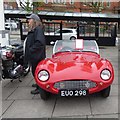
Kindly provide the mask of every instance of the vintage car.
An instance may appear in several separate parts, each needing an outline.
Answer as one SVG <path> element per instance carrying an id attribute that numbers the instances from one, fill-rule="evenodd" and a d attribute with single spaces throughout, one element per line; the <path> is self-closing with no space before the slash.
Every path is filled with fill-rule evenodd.
<path id="1" fill-rule="evenodd" d="M 95 40 L 87 40 L 78 39 L 74 40 L 60 40 L 55 42 L 53 49 L 53 54 L 51 58 L 47 58 L 39 63 L 36 69 L 35 74 L 35 79 L 37 84 L 40 88 L 39 89 L 41 98 L 45 100 L 47 99 L 50 93 L 55 94 L 57 94 L 61 96 L 85 96 L 94 93 L 98 92 L 104 97 L 108 97 L 110 93 L 110 87 L 113 81 L 114 77 L 114 72 L 112 64 L 107 59 L 101 58 L 99 52 L 99 48 Z"/>

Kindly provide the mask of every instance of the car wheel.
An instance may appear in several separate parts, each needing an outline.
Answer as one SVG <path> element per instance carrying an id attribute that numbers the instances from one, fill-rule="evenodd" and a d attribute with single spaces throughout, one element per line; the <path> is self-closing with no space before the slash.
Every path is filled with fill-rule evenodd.
<path id="1" fill-rule="evenodd" d="M 77 38 L 73 36 L 69 38 L 71 39 L 69 40 L 75 40 Z"/>
<path id="2" fill-rule="evenodd" d="M 50 93 L 40 88 L 39 89 L 41 99 L 46 100 L 49 98 Z"/>
<path id="3" fill-rule="evenodd" d="M 111 87 L 110 86 L 101 91 L 101 93 L 102 97 L 107 98 L 110 94 L 110 89 Z"/>

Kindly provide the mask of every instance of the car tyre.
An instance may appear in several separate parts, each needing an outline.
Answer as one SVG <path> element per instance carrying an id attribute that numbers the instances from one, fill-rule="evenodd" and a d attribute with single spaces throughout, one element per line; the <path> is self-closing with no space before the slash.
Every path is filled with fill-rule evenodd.
<path id="1" fill-rule="evenodd" d="M 69 38 L 71 39 L 69 40 L 75 40 L 77 38 L 73 36 Z"/>
<path id="2" fill-rule="evenodd" d="M 107 98 L 110 94 L 110 90 L 111 86 L 108 87 L 101 91 L 101 93 L 102 97 Z"/>
<path id="3" fill-rule="evenodd" d="M 50 94 L 48 94 L 50 93 L 40 88 L 39 89 L 41 99 L 46 100 L 48 99 Z"/>

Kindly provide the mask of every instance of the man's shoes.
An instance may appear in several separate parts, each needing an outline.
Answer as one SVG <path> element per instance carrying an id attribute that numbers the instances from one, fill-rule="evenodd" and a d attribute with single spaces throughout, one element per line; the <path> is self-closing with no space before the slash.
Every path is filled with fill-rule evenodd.
<path id="1" fill-rule="evenodd" d="M 32 87 L 36 87 L 37 89 L 37 84 L 32 84 Z"/>
<path id="2" fill-rule="evenodd" d="M 31 94 L 35 94 L 33 95 L 38 94 L 39 94 L 39 89 L 34 89 L 36 90 L 32 90 L 31 93 Z"/>

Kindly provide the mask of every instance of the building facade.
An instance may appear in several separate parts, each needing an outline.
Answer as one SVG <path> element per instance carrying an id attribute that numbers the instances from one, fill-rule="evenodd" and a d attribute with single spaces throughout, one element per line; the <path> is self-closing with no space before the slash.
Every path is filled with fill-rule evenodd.
<path id="1" fill-rule="evenodd" d="M 97 7 L 92 7 L 96 5 L 92 5 L 96 2 L 78 2 L 78 0 L 43 0 L 43 2 L 38 2 L 39 6 L 37 9 L 40 10 L 50 11 L 65 12 L 94 12 L 98 11 L 96 12 L 107 13 L 119 13 L 120 9 L 120 2 L 109 2 L 110 1 L 108 0 L 108 2 L 100 2 L 101 3 L 95 6 Z M 7 9 L 20 9 L 20 8 L 17 3 L 18 2 L 4 2 L 4 8 Z M 90 5 L 91 3 L 91 7 Z"/>

